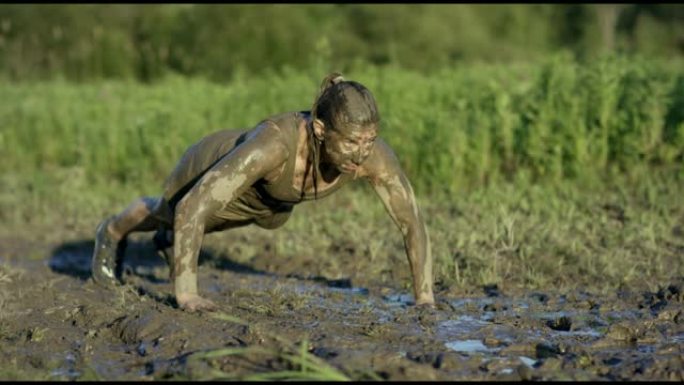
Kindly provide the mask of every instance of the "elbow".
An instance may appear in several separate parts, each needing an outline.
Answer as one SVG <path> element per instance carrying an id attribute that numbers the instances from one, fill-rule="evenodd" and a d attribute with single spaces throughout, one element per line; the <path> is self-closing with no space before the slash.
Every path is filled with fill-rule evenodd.
<path id="1" fill-rule="evenodd" d="M 210 212 L 208 205 L 202 200 L 198 194 L 189 193 L 179 201 L 175 207 L 174 214 L 174 221 L 176 227 L 188 225 L 196 226 L 196 225 L 205 223 L 205 221 Z"/>
<path id="2" fill-rule="evenodd" d="M 399 225 L 402 233 L 407 241 L 412 244 L 417 244 L 424 243 L 427 239 L 427 232 L 425 227 L 420 223 L 415 223 L 410 223 Z"/>

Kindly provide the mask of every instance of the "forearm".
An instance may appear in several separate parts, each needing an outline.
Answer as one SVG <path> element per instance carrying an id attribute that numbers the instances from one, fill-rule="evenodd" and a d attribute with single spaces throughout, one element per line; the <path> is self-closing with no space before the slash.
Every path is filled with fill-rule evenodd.
<path id="1" fill-rule="evenodd" d="M 383 203 L 393 221 L 398 227 L 404 239 L 405 248 L 412 276 L 414 293 L 417 304 L 434 304 L 431 248 L 427 229 L 414 195 L 410 182 L 402 170 L 396 157 L 388 146 L 383 142 L 378 142 L 377 151 L 366 166 L 366 176 Z"/>
<path id="2" fill-rule="evenodd" d="M 432 258 L 429 238 L 426 226 L 421 222 L 408 227 L 404 237 L 405 247 L 410 266 L 413 282 L 413 286 L 416 304 L 434 304 L 433 285 Z"/>
<path id="3" fill-rule="evenodd" d="M 172 275 L 174 285 L 174 289 L 176 296 L 183 294 L 198 294 L 197 275 L 198 257 L 204 235 L 205 223 L 204 216 L 202 212 L 198 210 L 199 199 L 195 196 L 188 196 L 177 205 L 174 220 L 174 261 Z"/>

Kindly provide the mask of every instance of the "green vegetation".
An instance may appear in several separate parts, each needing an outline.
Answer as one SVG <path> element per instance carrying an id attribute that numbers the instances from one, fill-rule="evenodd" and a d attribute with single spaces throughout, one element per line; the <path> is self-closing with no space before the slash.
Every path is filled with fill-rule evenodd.
<path id="1" fill-rule="evenodd" d="M 278 351 L 257 346 L 253 346 L 242 348 L 224 348 L 206 352 L 198 352 L 189 356 L 188 360 L 208 360 L 217 359 L 229 356 L 248 356 L 258 355 L 263 357 L 259 361 L 269 362 L 274 358 L 281 361 L 291 369 L 258 373 L 237 374 L 216 369 L 210 370 L 204 380 L 231 380 L 254 381 L 292 380 L 307 381 L 350 381 L 350 378 L 308 351 L 308 342 L 305 340 L 301 342 L 298 354 L 293 354 L 286 351 Z M 262 356 L 271 357 L 270 361 Z"/>
<path id="2" fill-rule="evenodd" d="M 684 64 L 674 62 L 610 56 L 583 66 L 563 54 L 535 65 L 508 66 L 500 65 L 458 67 L 426 75 L 395 68 L 372 67 L 346 75 L 367 85 L 375 94 L 383 121 L 381 135 L 393 146 L 418 191 L 456 192 L 465 187 L 476 187 L 515 176 L 557 182 L 567 178 L 588 180 L 618 174 L 632 175 L 639 168 L 681 166 L 684 151 Z M 112 179 L 154 193 L 185 149 L 201 137 L 221 128 L 251 127 L 271 114 L 310 108 L 320 77 L 289 71 L 286 75 L 240 78 L 225 85 L 177 77 L 149 86 L 126 82 L 98 82 L 76 86 L 63 82 L 0 84 L 0 98 L 8 102 L 0 106 L 3 129 L 0 140 L 7 153 L 0 170 L 4 174 L 55 173 L 55 168 L 69 171 L 75 179 L 81 172 L 88 186 L 108 184 Z"/>
<path id="3" fill-rule="evenodd" d="M 635 283 L 656 284 L 660 279 L 682 275 L 684 169 L 684 74 L 682 62 L 608 56 L 586 65 L 560 54 L 535 64 L 459 66 L 427 75 L 394 67 L 367 67 L 345 75 L 366 84 L 376 95 L 382 118 L 381 135 L 392 145 L 413 184 L 429 226 L 438 283 L 464 288 L 493 283 L 531 288 L 585 285 L 606 288 Z M 23 230 L 48 241 L 63 239 L 64 231 L 54 231 L 55 226 L 89 237 L 100 218 L 118 211 L 138 196 L 160 194 L 162 184 L 184 150 L 201 137 L 220 128 L 250 127 L 271 114 L 309 108 L 322 75 L 289 70 L 283 75 L 241 76 L 221 86 L 204 80 L 173 76 L 152 85 L 118 81 L 104 81 L 75 85 L 63 81 L 0 83 L 0 145 L 4 154 L 0 169 L 0 231 L 10 235 Z M 408 287 L 410 282 L 401 236 L 370 189 L 361 184 L 329 199 L 297 207 L 291 220 L 276 232 L 250 228 L 227 232 L 242 237 L 234 243 L 212 235 L 206 245 L 226 251 L 232 258 L 244 263 L 263 251 L 263 241 L 274 244 L 274 253 L 285 258 L 309 256 L 308 275 L 314 268 L 330 277 L 346 274 L 381 279 Z M 345 242 L 353 245 L 357 264 L 350 268 L 343 258 L 321 258 Z"/>
<path id="4" fill-rule="evenodd" d="M 0 76 L 13 80 L 64 78 L 79 81 L 98 79 L 135 79 L 152 82 L 170 73 L 207 77 L 216 80 L 229 80 L 240 73 L 261 74 L 288 69 L 300 72 L 314 68 L 317 74 L 331 70 L 355 71 L 366 64 L 399 66 L 406 69 L 429 72 L 456 64 L 490 62 L 505 63 L 536 60 L 563 50 L 588 63 L 598 55 L 611 52 L 645 55 L 662 58 L 681 57 L 684 53 L 681 38 L 684 28 L 684 7 L 680 4 L 269 4 L 147 4 L 143 5 L 101 4 L 94 5 L 4 4 L 0 6 Z"/>

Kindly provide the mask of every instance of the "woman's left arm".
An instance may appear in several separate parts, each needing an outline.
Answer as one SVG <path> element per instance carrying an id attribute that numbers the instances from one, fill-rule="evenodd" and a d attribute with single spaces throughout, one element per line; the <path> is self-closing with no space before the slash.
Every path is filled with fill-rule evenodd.
<path id="1" fill-rule="evenodd" d="M 434 305 L 431 248 L 427 228 L 414 196 L 414 192 L 393 151 L 385 142 L 378 138 L 371 154 L 362 166 L 363 170 L 362 174 L 371 184 L 383 203 L 389 214 L 402 233 L 413 280 L 413 288 L 417 305 L 427 304 Z"/>

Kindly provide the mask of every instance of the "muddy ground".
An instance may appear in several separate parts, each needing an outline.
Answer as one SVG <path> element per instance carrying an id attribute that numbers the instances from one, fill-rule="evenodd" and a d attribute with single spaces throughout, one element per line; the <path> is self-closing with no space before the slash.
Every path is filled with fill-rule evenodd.
<path id="1" fill-rule="evenodd" d="M 264 253 L 247 264 L 231 261 L 229 256 L 203 253 L 200 259 L 200 291 L 221 306 L 219 313 L 195 314 L 176 309 L 166 267 L 142 235 L 131 243 L 127 255 L 126 287 L 108 291 L 95 286 L 89 278 L 93 240 L 63 244 L 46 244 L 7 237 L 0 240 L 0 379 L 113 380 L 239 379 L 265 372 L 312 378 L 326 365 L 348 379 L 436 380 L 684 380 L 684 279 L 654 283 L 655 290 L 622 287 L 604 295 L 581 289 L 526 291 L 495 287 L 458 288 L 436 285 L 437 306 L 433 309 L 412 307 L 410 292 L 386 278 L 364 276 L 362 271 L 344 276 L 344 269 L 355 264 L 352 253 L 341 248 L 325 258 L 346 258 L 340 276 L 324 276 L 304 262 Z M 324 362 L 305 368 L 286 354 L 304 358 L 302 350 Z M 224 348 L 238 348 L 211 356 L 200 354 Z M 396 269 L 407 271 L 407 264 Z"/>

